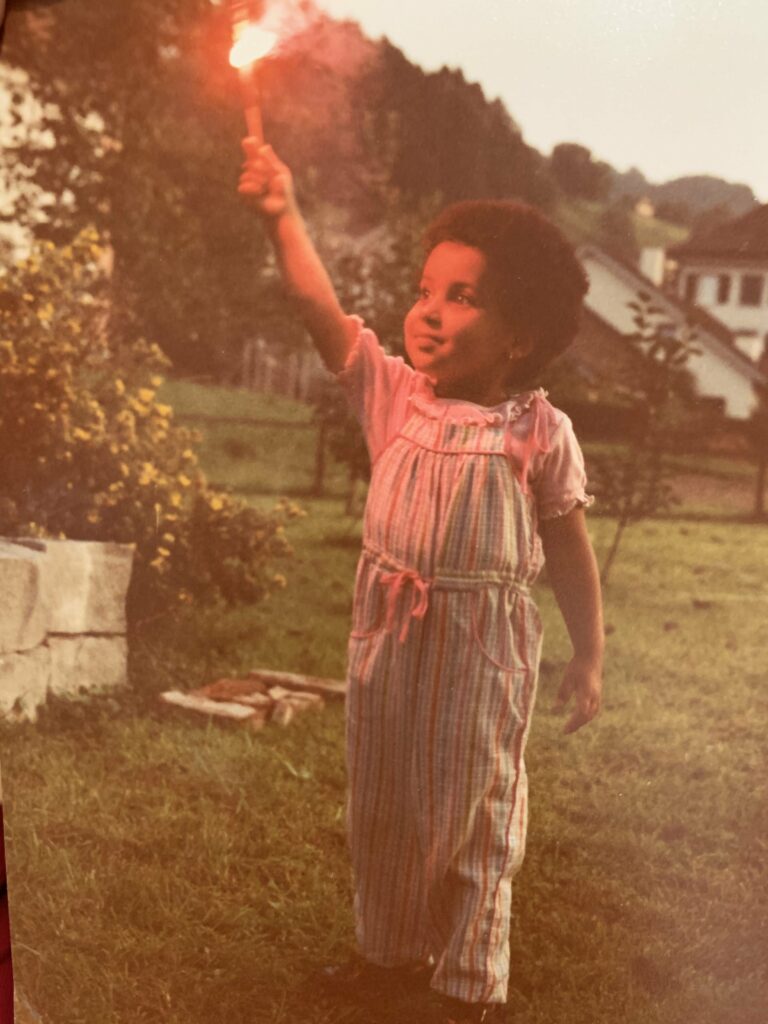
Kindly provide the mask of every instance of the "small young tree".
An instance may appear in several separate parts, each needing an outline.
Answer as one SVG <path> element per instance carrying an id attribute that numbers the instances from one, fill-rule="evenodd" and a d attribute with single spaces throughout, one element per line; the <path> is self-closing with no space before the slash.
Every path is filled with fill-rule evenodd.
<path id="1" fill-rule="evenodd" d="M 764 520 L 766 516 L 766 505 L 765 494 L 768 475 L 768 384 L 754 385 L 757 397 L 757 404 L 748 423 L 748 436 L 757 458 L 757 468 L 755 484 L 753 515 L 756 520 Z"/>
<path id="2" fill-rule="evenodd" d="M 335 460 L 345 465 L 347 469 L 349 486 L 346 503 L 346 512 L 350 515 L 358 514 L 357 497 L 361 484 L 370 478 L 370 461 L 363 433 L 346 400 L 345 396 L 336 382 L 330 380 L 322 389 L 316 398 L 314 418 L 319 430 L 318 455 L 314 492 L 322 495 L 322 475 L 319 469 L 320 459 L 323 459 L 326 446 Z"/>
<path id="3" fill-rule="evenodd" d="M 601 581 L 607 582 L 625 532 L 630 524 L 671 507 L 676 501 L 672 485 L 673 471 L 668 457 L 695 428 L 696 415 L 692 382 L 685 369 L 689 358 L 698 351 L 693 342 L 694 331 L 690 323 L 680 327 L 670 322 L 645 292 L 639 292 L 637 300 L 630 303 L 636 330 L 632 340 L 638 355 L 635 368 L 627 372 L 622 391 L 633 407 L 632 430 L 628 443 L 619 453 L 597 456 L 592 460 L 590 471 L 603 511 L 616 517 L 616 528 L 601 569 Z"/>

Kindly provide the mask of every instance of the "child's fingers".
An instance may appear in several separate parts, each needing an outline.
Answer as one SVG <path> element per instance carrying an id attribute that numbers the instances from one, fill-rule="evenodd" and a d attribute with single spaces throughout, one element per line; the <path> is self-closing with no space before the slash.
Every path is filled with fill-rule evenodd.
<path id="1" fill-rule="evenodd" d="M 281 174 L 288 171 L 287 165 L 282 162 L 268 143 L 261 147 L 260 153 L 272 172 L 277 174 Z"/>
<path id="2" fill-rule="evenodd" d="M 576 731 L 591 720 L 582 713 L 578 710 L 575 710 L 566 723 L 563 729 L 563 734 L 570 734 Z"/>
<path id="3" fill-rule="evenodd" d="M 240 195 L 249 196 L 263 196 L 265 192 L 265 186 L 250 182 L 241 182 L 238 186 L 237 190 Z"/>
<path id="4" fill-rule="evenodd" d="M 263 166 L 273 174 L 284 173 L 288 172 L 288 166 L 282 162 L 274 151 L 271 145 L 262 143 L 255 137 L 249 136 L 242 139 L 242 147 L 246 157 L 246 165 L 257 164 Z"/>
<path id="5" fill-rule="evenodd" d="M 238 191 L 242 196 L 262 196 L 268 193 L 286 196 L 290 193 L 292 186 L 289 167 L 282 163 L 269 145 L 261 145 L 254 137 L 248 137 L 243 140 L 243 147 L 246 157 L 241 169 Z"/>
<path id="6" fill-rule="evenodd" d="M 574 682 L 569 674 L 566 673 L 562 680 L 553 703 L 553 710 L 557 712 L 561 712 L 572 697 L 574 690 Z"/>
<path id="7" fill-rule="evenodd" d="M 600 697 L 593 694 L 578 698 L 576 708 L 564 726 L 563 733 L 568 734 L 574 732 L 594 719 L 600 710 Z"/>
<path id="8" fill-rule="evenodd" d="M 241 174 L 238 183 L 238 191 L 248 194 L 257 194 L 265 191 L 268 186 L 268 180 L 266 176 L 247 167 Z"/>
<path id="9" fill-rule="evenodd" d="M 262 142 L 257 137 L 251 136 L 247 136 L 242 139 L 241 144 L 244 151 L 247 157 L 254 157 L 258 156 L 260 150 L 264 147 Z"/>

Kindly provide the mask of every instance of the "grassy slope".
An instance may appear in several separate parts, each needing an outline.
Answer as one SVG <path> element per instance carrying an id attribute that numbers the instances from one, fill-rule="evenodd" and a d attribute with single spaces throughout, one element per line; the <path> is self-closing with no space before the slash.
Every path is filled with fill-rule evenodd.
<path id="1" fill-rule="evenodd" d="M 427 1021 L 425 1006 L 365 1009 L 323 1001 L 300 983 L 312 967 L 352 947 L 344 829 L 343 719 L 340 707 L 255 736 L 159 714 L 150 695 L 169 684 L 188 685 L 257 665 L 341 675 L 359 524 L 343 516 L 337 499 L 307 503 L 310 514 L 295 524 L 289 587 L 257 608 L 193 615 L 133 651 L 136 698 L 59 710 L 35 726 L 7 730 L 2 736 L 17 977 L 50 1024 L 211 1024 Z M 538 713 L 529 750 L 533 808 L 529 852 L 515 889 L 510 1020 L 538 1024 L 764 1024 L 768 989 L 764 959 L 768 803 L 766 799 L 764 649 L 758 628 L 768 606 L 768 585 L 760 568 L 768 557 L 768 531 L 757 526 L 655 521 L 631 529 L 606 600 L 610 632 L 605 715 L 594 726 L 566 740 L 548 709 L 568 647 L 549 589 L 538 589 L 547 638 Z M 609 543 L 610 521 L 590 520 L 598 551 Z M 211 446 L 211 475 L 223 475 L 222 463 Z"/>
<path id="2" fill-rule="evenodd" d="M 585 200 L 563 200 L 556 211 L 556 219 L 571 240 L 576 243 L 584 243 L 600 238 L 600 218 L 605 208 L 604 204 Z M 633 213 L 632 217 L 638 245 L 642 248 L 646 246 L 667 247 L 683 241 L 689 233 L 686 228 L 655 218 L 644 218 Z"/>

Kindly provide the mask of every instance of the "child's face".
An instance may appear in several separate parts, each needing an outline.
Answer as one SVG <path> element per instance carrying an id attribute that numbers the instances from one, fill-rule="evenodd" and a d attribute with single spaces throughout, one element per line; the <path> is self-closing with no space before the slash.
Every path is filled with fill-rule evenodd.
<path id="1" fill-rule="evenodd" d="M 447 241 L 439 244 L 430 253 L 423 268 L 418 299 L 405 317 L 404 330 L 406 351 L 415 369 L 424 373 L 434 381 L 436 393 L 441 396 L 463 399 L 489 405 L 501 402 L 505 397 L 503 383 L 510 367 L 510 355 L 516 352 L 514 339 L 489 300 L 483 285 L 487 259 L 479 249 L 456 242 Z"/>

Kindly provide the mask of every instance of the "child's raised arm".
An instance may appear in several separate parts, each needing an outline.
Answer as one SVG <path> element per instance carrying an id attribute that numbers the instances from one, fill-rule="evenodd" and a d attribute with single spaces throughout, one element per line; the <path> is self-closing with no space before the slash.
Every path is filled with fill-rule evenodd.
<path id="1" fill-rule="evenodd" d="M 546 520 L 539 525 L 549 578 L 573 645 L 574 655 L 567 668 L 558 693 L 557 706 L 562 709 L 574 695 L 575 707 L 565 726 L 565 732 L 572 732 L 589 722 L 599 711 L 601 702 L 604 632 L 599 574 L 595 557 L 587 532 L 583 508 L 577 508 L 564 516 Z"/>
<path id="2" fill-rule="evenodd" d="M 237 191 L 262 214 L 274 246 L 285 286 L 327 367 L 335 373 L 343 368 L 353 342 L 354 332 L 341 307 L 332 283 L 311 240 L 295 200 L 291 173 L 288 167 L 280 161 L 269 145 L 260 146 L 255 139 L 245 138 L 242 145 L 246 156 Z"/>

